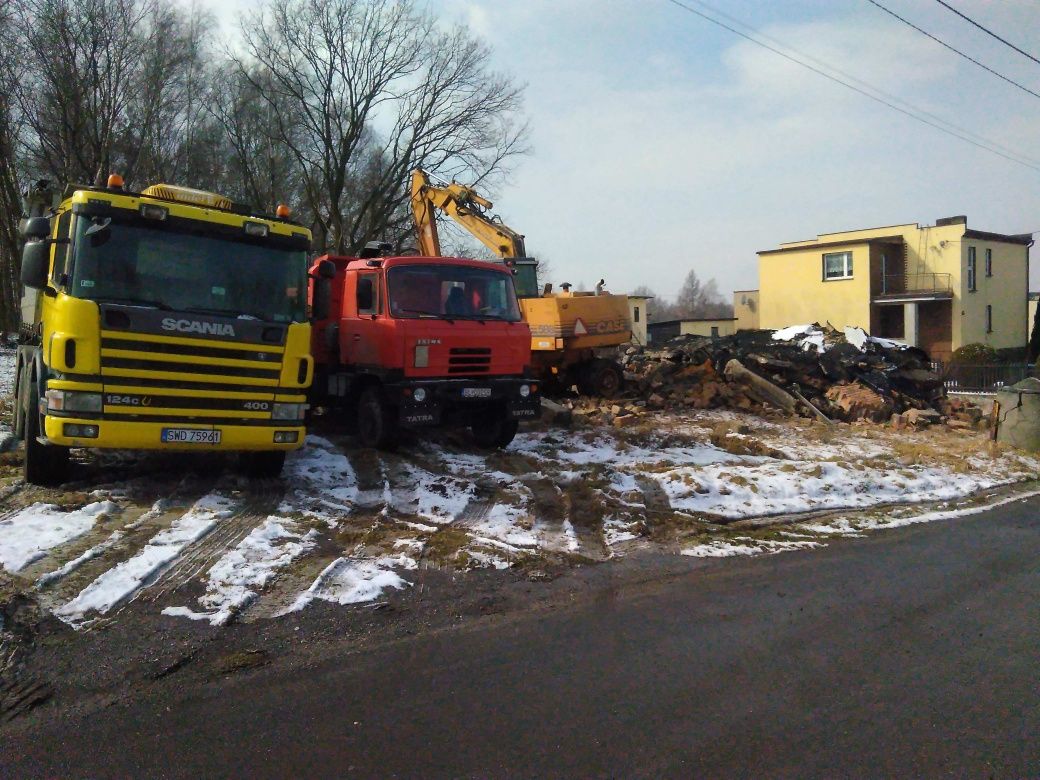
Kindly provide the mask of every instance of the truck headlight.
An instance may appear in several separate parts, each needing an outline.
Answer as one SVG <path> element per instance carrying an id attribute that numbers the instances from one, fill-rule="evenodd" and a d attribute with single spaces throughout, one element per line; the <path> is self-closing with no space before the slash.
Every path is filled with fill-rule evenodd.
<path id="1" fill-rule="evenodd" d="M 103 401 L 101 393 L 93 393 L 48 389 L 45 394 L 47 412 L 81 412 L 100 413 L 103 409 Z"/>
<path id="2" fill-rule="evenodd" d="M 425 401 L 427 396 L 427 391 L 423 388 L 418 388 L 414 390 L 412 397 L 415 401 L 420 403 Z"/>
<path id="3" fill-rule="evenodd" d="M 272 419 L 281 420 L 300 420 L 304 418 L 306 411 L 309 407 L 309 404 L 295 403 L 274 403 L 272 410 Z"/>
<path id="4" fill-rule="evenodd" d="M 530 394 L 531 390 L 529 385 L 524 384 L 519 387 L 519 395 L 524 398 L 527 398 Z"/>

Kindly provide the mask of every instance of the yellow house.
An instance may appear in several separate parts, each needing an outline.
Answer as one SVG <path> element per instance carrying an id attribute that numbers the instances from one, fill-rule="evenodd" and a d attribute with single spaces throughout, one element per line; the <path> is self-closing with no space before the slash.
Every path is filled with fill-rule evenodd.
<path id="1" fill-rule="evenodd" d="M 629 315 L 631 326 L 631 341 L 636 344 L 644 346 L 648 343 L 647 318 L 647 302 L 655 296 L 628 295 Z"/>
<path id="2" fill-rule="evenodd" d="M 653 322 L 648 325 L 649 334 L 652 343 L 658 344 L 681 335 L 691 335 L 707 337 L 719 337 L 733 335 L 736 331 L 736 318 L 687 318 L 687 319 Z"/>
<path id="3" fill-rule="evenodd" d="M 738 290 L 733 293 L 733 307 L 737 330 L 759 330 L 759 290 Z"/>
<path id="4" fill-rule="evenodd" d="M 865 328 L 873 335 L 900 340 L 924 349 L 935 359 L 947 359 L 952 351 L 968 343 L 985 343 L 997 349 L 1023 347 L 1028 341 L 1027 302 L 1030 235 L 1006 235 L 969 229 L 964 215 L 938 220 L 934 226 L 907 224 L 818 235 L 815 239 L 781 244 L 778 249 L 759 251 L 760 303 L 760 327 L 771 329 L 812 322 Z"/>

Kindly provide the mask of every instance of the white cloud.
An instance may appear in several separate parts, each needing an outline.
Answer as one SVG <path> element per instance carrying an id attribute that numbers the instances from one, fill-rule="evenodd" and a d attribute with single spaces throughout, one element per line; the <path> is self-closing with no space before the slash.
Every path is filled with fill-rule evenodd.
<path id="1" fill-rule="evenodd" d="M 506 223 L 526 234 L 529 250 L 550 257 L 556 281 L 591 282 L 603 275 L 619 291 L 646 282 L 664 295 L 675 292 L 689 268 L 717 279 L 723 292 L 757 284 L 756 250 L 834 230 L 967 214 L 972 227 L 1009 232 L 1040 229 L 1040 174 L 1001 159 L 890 110 L 662 1 L 606 0 L 431 0 L 430 9 L 447 20 L 464 23 L 493 47 L 496 66 L 527 85 L 527 106 L 533 130 L 533 154 L 519 162 L 511 185 L 492 195 Z M 1040 158 L 1040 101 L 997 80 L 868 5 L 823 4 L 806 0 L 765 5 L 755 0 L 727 0 L 725 10 L 779 40 L 973 132 Z M 1012 77 L 1037 86 L 1035 67 L 939 7 L 907 0 L 890 0 L 886 5 Z M 1029 47 L 1024 31 L 1038 28 L 1040 10 L 1035 5 L 962 0 L 962 10 Z M 217 3 L 224 18 L 236 3 Z"/>

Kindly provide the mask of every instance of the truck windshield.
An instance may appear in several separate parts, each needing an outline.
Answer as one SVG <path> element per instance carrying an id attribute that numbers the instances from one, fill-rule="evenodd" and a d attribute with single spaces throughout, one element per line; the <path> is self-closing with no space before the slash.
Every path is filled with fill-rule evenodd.
<path id="1" fill-rule="evenodd" d="M 275 322 L 305 321 L 306 315 L 306 257 L 303 251 L 122 222 L 86 218 L 77 217 L 71 295 L 86 299 L 148 305 L 179 311 L 201 311 L 234 317 L 244 315 Z"/>
<path id="2" fill-rule="evenodd" d="M 520 321 L 521 317 L 511 274 L 498 270 L 476 268 L 469 266 L 435 265 L 416 265 L 391 268 L 388 273 L 390 312 L 394 317 L 405 318 L 435 317 L 443 319 L 494 319 L 512 322 Z"/>

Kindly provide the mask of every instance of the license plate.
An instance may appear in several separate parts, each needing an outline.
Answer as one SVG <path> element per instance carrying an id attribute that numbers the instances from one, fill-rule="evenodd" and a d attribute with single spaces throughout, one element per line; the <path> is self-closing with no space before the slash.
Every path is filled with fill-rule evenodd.
<path id="1" fill-rule="evenodd" d="M 162 443 L 213 444 L 219 444 L 221 440 L 221 430 L 177 428 L 163 428 L 161 432 L 161 439 Z"/>
<path id="2" fill-rule="evenodd" d="M 463 388 L 462 393 L 462 397 L 467 398 L 490 398 L 492 393 L 491 388 L 485 387 L 469 387 L 467 388 Z"/>

